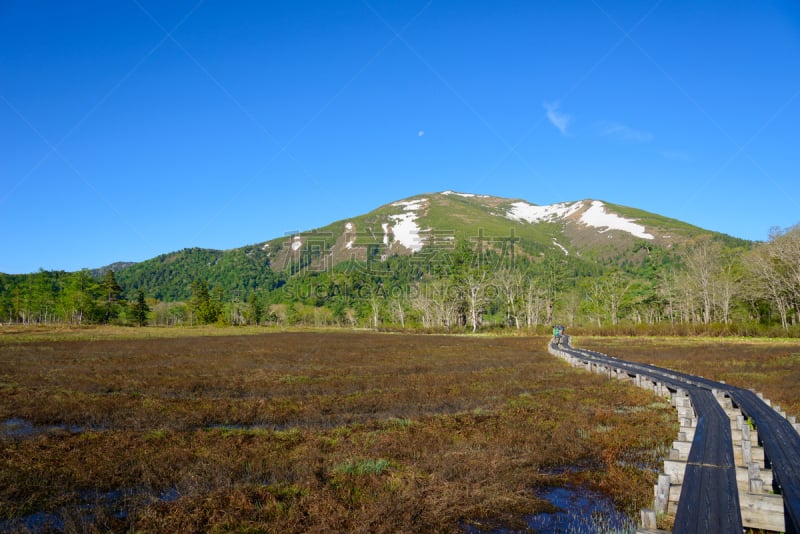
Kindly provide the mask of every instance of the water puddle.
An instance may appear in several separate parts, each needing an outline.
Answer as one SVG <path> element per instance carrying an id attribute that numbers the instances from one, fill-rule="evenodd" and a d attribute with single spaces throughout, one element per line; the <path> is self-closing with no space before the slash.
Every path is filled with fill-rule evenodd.
<path id="1" fill-rule="evenodd" d="M 559 512 L 537 514 L 526 518 L 527 525 L 536 532 L 545 533 L 603 534 L 608 533 L 635 533 L 638 525 L 631 518 L 617 510 L 614 506 L 612 500 L 603 494 L 578 487 L 554 487 L 543 489 L 537 492 L 537 496 L 550 502 L 560 510 Z"/>
<path id="2" fill-rule="evenodd" d="M 4 421 L 0 422 L 0 438 L 9 438 L 20 439 L 32 437 L 42 434 L 60 432 L 77 433 L 81 433 L 87 430 L 85 427 L 74 425 L 58 425 L 38 426 L 24 419 L 18 418 L 11 418 Z"/>
<path id="3" fill-rule="evenodd" d="M 167 503 L 172 502 L 180 498 L 181 494 L 176 488 L 172 488 L 160 493 L 159 500 Z"/>
<path id="4" fill-rule="evenodd" d="M 236 424 L 220 424 L 216 423 L 201 427 L 205 430 L 215 430 L 231 432 L 251 432 L 255 433 L 273 431 L 284 430 L 280 425 L 258 425 Z"/>
<path id="5" fill-rule="evenodd" d="M 0 533 L 31 532 L 31 533 L 60 532 L 64 531 L 64 522 L 58 515 L 44 512 L 37 512 L 26 517 L 12 520 L 6 520 L 0 521 Z"/>
<path id="6" fill-rule="evenodd" d="M 129 512 L 135 507 L 154 502 L 171 502 L 177 500 L 182 494 L 175 488 L 170 488 L 157 494 L 145 488 L 138 489 L 115 490 L 103 492 L 94 490 L 81 491 L 78 495 L 77 501 L 73 506 L 55 511 L 41 511 L 22 517 L 6 520 L 0 520 L 0 534 L 23 532 L 34 534 L 66 531 L 66 523 L 82 525 L 86 531 L 94 531 L 95 524 L 98 517 L 112 517 L 122 520 L 128 517 Z"/>
<path id="7" fill-rule="evenodd" d="M 35 434 L 35 427 L 31 422 L 17 418 L 12 418 L 0 423 L 0 437 L 19 438 L 31 436 Z"/>
<path id="8" fill-rule="evenodd" d="M 637 524 L 626 515 L 616 510 L 611 499 L 600 493 L 579 487 L 548 487 L 536 491 L 536 496 L 549 502 L 559 510 L 553 513 L 542 513 L 523 517 L 522 522 L 527 526 L 525 530 L 545 534 L 606 534 L 617 533 L 632 534 L 636 532 Z M 483 530 L 471 525 L 464 525 L 464 531 L 469 534 L 511 534 L 520 531 L 516 529 L 498 528 Z"/>

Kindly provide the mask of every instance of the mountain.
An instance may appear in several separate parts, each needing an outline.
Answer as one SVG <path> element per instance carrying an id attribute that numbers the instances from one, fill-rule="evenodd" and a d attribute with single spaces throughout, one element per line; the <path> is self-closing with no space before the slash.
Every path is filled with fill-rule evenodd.
<path id="1" fill-rule="evenodd" d="M 321 228 L 265 242 L 261 246 L 269 255 L 273 268 L 280 270 L 297 263 L 302 258 L 313 259 L 312 267 L 328 267 L 349 259 L 363 260 L 370 252 L 386 257 L 396 254 L 403 255 L 422 252 L 424 248 L 445 247 L 463 238 L 472 242 L 501 242 L 513 237 L 522 249 L 530 253 L 556 252 L 603 260 L 617 256 L 641 243 L 670 248 L 700 235 L 712 232 L 672 219 L 635 209 L 595 200 L 584 200 L 541 206 L 523 200 L 445 191 L 440 193 L 424 194 L 392 202 L 365 214 L 338 221 Z"/>
<path id="2" fill-rule="evenodd" d="M 435 261 L 454 250 L 458 242 L 468 242 L 472 248 L 492 249 L 502 253 L 513 246 L 514 253 L 530 259 L 559 256 L 581 264 L 638 264 L 654 249 L 676 252 L 690 240 L 707 234 L 731 246 L 747 245 L 746 241 L 707 231 L 680 221 L 633 208 L 590 199 L 540 206 L 524 200 L 446 191 L 414 196 L 389 203 L 367 213 L 340 220 L 322 227 L 226 251 L 194 248 L 166 254 L 118 270 L 117 279 L 127 294 L 138 288 L 161 300 L 178 300 L 190 297 L 192 280 L 205 280 L 212 286 L 219 286 L 228 294 L 246 295 L 257 288 L 271 289 L 284 283 L 287 278 L 299 272 L 319 272 L 331 270 L 348 261 L 363 265 L 369 262 L 385 262 L 396 256 L 410 256 L 417 262 Z"/>
<path id="3" fill-rule="evenodd" d="M 114 271 L 116 272 L 127 267 L 129 267 L 136 264 L 136 262 L 128 262 L 120 261 L 98 268 L 89 270 L 91 275 L 96 278 L 101 278 L 106 272 L 110 271 Z"/>

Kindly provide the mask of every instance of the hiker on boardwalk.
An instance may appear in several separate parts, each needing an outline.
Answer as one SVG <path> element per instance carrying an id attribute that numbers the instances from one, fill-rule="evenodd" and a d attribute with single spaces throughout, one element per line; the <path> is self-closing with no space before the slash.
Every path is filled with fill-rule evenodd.
<path id="1" fill-rule="evenodd" d="M 553 337 L 555 341 L 556 346 L 559 346 L 561 342 L 561 330 L 562 332 L 560 325 L 554 325 L 553 330 Z"/>

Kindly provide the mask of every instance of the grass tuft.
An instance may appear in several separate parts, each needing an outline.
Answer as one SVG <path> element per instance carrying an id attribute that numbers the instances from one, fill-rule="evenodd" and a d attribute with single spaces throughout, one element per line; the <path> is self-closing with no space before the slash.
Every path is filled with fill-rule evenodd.
<path id="1" fill-rule="evenodd" d="M 339 474 L 354 475 L 358 476 L 373 475 L 379 476 L 386 472 L 390 466 L 390 461 L 383 459 L 361 459 L 357 460 L 351 460 L 340 464 L 334 467 L 333 472 Z"/>

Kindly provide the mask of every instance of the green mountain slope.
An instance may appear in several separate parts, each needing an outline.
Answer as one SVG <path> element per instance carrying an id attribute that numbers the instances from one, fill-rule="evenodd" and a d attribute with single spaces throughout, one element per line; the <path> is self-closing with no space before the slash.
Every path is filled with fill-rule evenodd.
<path id="1" fill-rule="evenodd" d="M 271 289 L 275 283 L 277 276 L 270 268 L 268 254 L 260 247 L 249 246 L 225 251 L 196 248 L 187 249 L 159 256 L 155 258 L 126 267 L 116 272 L 117 281 L 129 298 L 138 290 L 142 290 L 149 296 L 164 301 L 187 300 L 191 294 L 191 285 L 194 280 L 205 280 L 213 287 L 221 287 L 226 295 L 246 294 L 258 288 Z"/>
<path id="2" fill-rule="evenodd" d="M 592 200 L 577 201 L 548 206 L 536 206 L 523 200 L 446 192 L 419 195 L 385 205 L 369 213 L 338 221 L 317 229 L 261 244 L 269 251 L 273 269 L 293 271 L 299 268 L 325 269 L 349 259 L 365 261 L 371 257 L 384 257 L 424 252 L 422 248 L 449 249 L 456 242 L 465 240 L 478 246 L 503 246 L 511 240 L 522 251 L 530 255 L 553 253 L 571 254 L 595 261 L 607 261 L 641 249 L 641 244 L 673 248 L 701 235 L 716 235 L 705 230 L 679 221 L 643 211 Z M 746 242 L 729 238 L 730 244 Z"/>
<path id="3" fill-rule="evenodd" d="M 594 200 L 584 200 L 539 207 L 524 200 L 458 193 L 448 191 L 414 196 L 381 206 L 370 212 L 337 221 L 323 227 L 235 249 L 223 251 L 193 248 L 163 255 L 117 270 L 117 279 L 128 296 L 141 288 L 149 296 L 166 301 L 189 299 L 192 280 L 205 280 L 213 287 L 220 287 L 228 297 L 245 296 L 257 289 L 273 290 L 300 272 L 315 273 L 328 272 L 345 263 L 364 266 L 369 270 L 393 257 L 410 257 L 418 268 L 428 261 L 439 261 L 454 253 L 458 242 L 466 242 L 471 248 L 506 253 L 512 248 L 517 257 L 535 261 L 548 257 L 569 257 L 577 271 L 588 272 L 600 265 L 641 263 L 648 251 L 657 248 L 677 252 L 684 244 L 701 235 L 712 235 L 731 246 L 742 245 L 747 242 L 707 231 L 680 221 L 636 209 Z"/>

